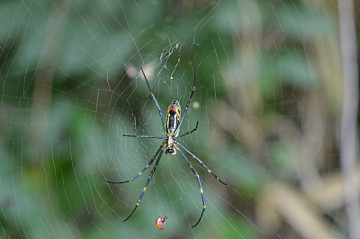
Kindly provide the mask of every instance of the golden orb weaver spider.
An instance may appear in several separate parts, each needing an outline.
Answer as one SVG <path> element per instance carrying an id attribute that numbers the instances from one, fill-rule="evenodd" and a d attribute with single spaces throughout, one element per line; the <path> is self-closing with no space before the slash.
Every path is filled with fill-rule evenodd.
<path id="1" fill-rule="evenodd" d="M 106 180 L 107 183 L 114 184 L 119 184 L 132 182 L 148 169 L 152 163 L 156 160 L 155 164 L 148 177 L 147 181 L 133 210 L 127 218 L 123 220 L 123 222 L 127 221 L 134 213 L 140 204 L 148 185 L 154 174 L 161 158 L 164 152 L 167 154 L 175 155 L 177 150 L 178 150 L 190 168 L 197 179 L 199 184 L 203 207 L 201 214 L 197 222 L 191 226 L 192 228 L 197 226 L 202 219 L 206 206 L 206 202 L 201 181 L 199 175 L 186 156 L 178 146 L 179 146 L 183 149 L 190 155 L 217 180 L 226 186 L 228 184 L 224 182 L 215 174 L 197 157 L 187 148 L 177 141 L 179 138 L 192 133 L 198 129 L 198 122 L 197 120 L 195 128 L 185 133 L 178 136 L 180 128 L 188 109 L 196 88 L 196 65 L 194 62 L 194 85 L 187 103 L 185 109 L 182 119 L 180 121 L 181 115 L 181 108 L 178 100 L 174 100 L 170 105 L 168 109 L 167 115 L 166 126 L 164 123 L 162 111 L 151 89 L 143 69 L 140 67 L 150 93 L 159 111 L 162 125 L 165 133 L 165 137 L 152 136 L 148 135 L 124 135 L 122 136 L 141 138 L 151 138 L 164 140 L 154 155 L 142 171 L 132 178 L 128 180 L 120 182 L 117 182 Z"/>

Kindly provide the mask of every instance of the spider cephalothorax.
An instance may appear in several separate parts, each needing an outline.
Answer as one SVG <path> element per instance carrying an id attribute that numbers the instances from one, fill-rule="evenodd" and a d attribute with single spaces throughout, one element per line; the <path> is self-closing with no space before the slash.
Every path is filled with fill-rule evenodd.
<path id="1" fill-rule="evenodd" d="M 135 207 L 129 216 L 123 221 L 127 221 L 133 214 L 141 202 L 141 201 L 149 183 L 155 172 L 159 162 L 164 152 L 167 154 L 175 155 L 177 150 L 178 150 L 197 179 L 199 184 L 203 207 L 200 217 L 196 223 L 192 227 L 197 226 L 203 215 L 206 208 L 206 203 L 199 175 L 195 169 L 182 151 L 178 146 L 179 146 L 183 149 L 190 155 L 217 180 L 225 185 L 228 185 L 217 176 L 197 157 L 186 147 L 177 141 L 179 138 L 192 133 L 198 129 L 198 120 L 195 127 L 195 128 L 179 136 L 178 136 L 181 125 L 184 119 L 195 91 L 196 81 L 196 67 L 194 63 L 194 84 L 182 118 L 181 117 L 181 108 L 178 100 L 174 100 L 169 106 L 167 114 L 166 124 L 164 124 L 163 115 L 160 107 L 152 91 L 142 68 L 141 69 L 147 85 L 151 95 L 159 111 L 162 125 L 165 133 L 165 137 L 152 136 L 148 135 L 125 135 L 123 136 L 142 138 L 154 138 L 163 140 L 163 142 L 158 149 L 155 154 L 142 171 L 132 178 L 128 180 L 120 182 L 115 182 L 106 180 L 108 183 L 117 184 L 132 182 L 137 178 L 156 160 L 155 164 L 151 171 L 146 183 L 138 200 Z"/>

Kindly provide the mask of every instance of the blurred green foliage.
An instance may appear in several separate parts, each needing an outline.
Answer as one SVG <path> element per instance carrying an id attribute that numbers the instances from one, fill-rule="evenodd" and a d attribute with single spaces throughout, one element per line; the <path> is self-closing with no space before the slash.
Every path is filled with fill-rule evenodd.
<path id="1" fill-rule="evenodd" d="M 337 52 L 328 51 L 337 37 L 337 21 L 334 6 L 325 2 L 312 5 L 309 1 L 127 1 L 41 0 L 19 1 L 1 1 L 0 46 L 1 91 L 0 190 L 0 237 L 11 238 L 261 238 L 262 234 L 254 215 L 257 194 L 270 183 L 277 180 L 292 181 L 300 180 L 293 176 L 298 167 L 298 149 L 292 141 L 306 131 L 301 106 L 303 98 L 312 93 L 323 98 L 322 107 L 329 108 L 329 112 L 337 112 L 339 103 L 324 103 L 330 98 L 338 100 L 337 86 L 325 76 L 337 76 L 337 69 L 325 60 Z M 199 130 L 183 141 L 201 159 L 232 187 L 226 188 L 219 184 L 200 167 L 196 167 L 202 178 L 208 206 L 203 219 L 196 229 L 189 228 L 201 213 L 201 203 L 196 180 L 180 157 L 164 157 L 139 209 L 127 223 L 121 222 L 133 208 L 145 181 L 146 175 L 128 185 L 108 186 L 103 179 L 117 180 L 130 178 L 144 166 L 159 145 L 159 141 L 145 141 L 122 137 L 123 133 L 160 135 L 161 127 L 157 110 L 141 77 L 130 77 L 128 70 L 131 65 L 137 68 L 153 62 L 154 74 L 149 81 L 164 112 L 170 101 L 179 98 L 184 105 L 192 87 L 193 61 L 197 63 L 197 90 L 193 99 L 201 106 L 196 110 L 192 104 L 181 132 L 192 129 L 198 119 L 200 123 Z M 161 209 L 169 218 L 164 231 L 157 231 L 154 224 Z M 298 136 L 286 131 L 287 121 L 300 132 Z M 322 126 L 331 128 L 334 115 L 328 114 L 329 125 Z M 333 135 L 326 134 L 324 140 L 333 141 Z M 329 156 L 336 148 L 324 152 Z"/>

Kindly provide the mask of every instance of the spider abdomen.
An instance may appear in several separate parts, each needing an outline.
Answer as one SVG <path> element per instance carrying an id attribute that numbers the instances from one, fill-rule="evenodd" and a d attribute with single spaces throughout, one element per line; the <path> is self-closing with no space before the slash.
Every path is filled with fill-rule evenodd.
<path id="1" fill-rule="evenodd" d="M 170 105 L 168 109 L 167 116 L 166 131 L 165 135 L 166 139 L 163 144 L 163 149 L 164 147 L 165 154 L 169 154 L 174 155 L 176 154 L 177 145 L 176 138 L 177 137 L 179 132 L 178 128 L 180 123 L 181 109 L 180 105 L 178 100 L 174 100 Z"/>
<path id="2" fill-rule="evenodd" d="M 180 123 L 181 108 L 178 100 L 174 100 L 170 105 L 168 109 L 167 116 L 166 128 L 166 132 L 168 135 L 172 135 L 173 137 L 177 137 L 179 130 L 177 130 L 178 127 Z"/>

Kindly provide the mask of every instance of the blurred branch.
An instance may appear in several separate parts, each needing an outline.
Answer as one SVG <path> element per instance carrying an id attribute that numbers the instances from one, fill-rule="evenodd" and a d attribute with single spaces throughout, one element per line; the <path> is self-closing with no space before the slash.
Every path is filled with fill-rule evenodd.
<path id="1" fill-rule="evenodd" d="M 264 190 L 259 196 L 257 201 L 259 202 L 257 210 L 257 217 L 260 225 L 266 234 L 275 233 L 278 229 L 283 218 L 301 235 L 305 238 L 312 238 L 316 239 L 320 238 L 325 239 L 331 239 L 336 238 L 326 226 L 326 222 L 317 211 L 315 205 L 313 204 L 302 194 L 285 184 L 279 183 L 275 183 Z"/>
<path id="2" fill-rule="evenodd" d="M 315 183 L 305 191 L 308 198 L 320 208 L 324 211 L 328 212 L 329 211 L 333 211 L 344 207 L 345 203 L 344 194 L 344 182 L 341 173 L 334 173 L 334 174 L 324 177 L 319 182 Z M 360 168 L 356 168 L 356 174 L 354 174 L 352 179 L 355 183 L 353 190 L 359 190 L 360 186 Z"/>
<path id="3" fill-rule="evenodd" d="M 356 124 L 358 105 L 358 76 L 357 57 L 356 36 L 354 16 L 353 0 L 340 0 L 338 3 L 339 16 L 340 38 L 340 42 L 342 61 L 342 66 L 344 85 L 344 93 L 341 122 L 341 140 L 340 144 L 342 174 L 344 182 L 344 193 L 347 216 L 348 216 L 349 230 L 350 238 L 360 238 L 360 226 L 359 228 L 360 218 L 359 192 L 356 186 L 355 176 L 356 162 L 356 133 L 357 131 Z"/>
<path id="4" fill-rule="evenodd" d="M 52 9 L 49 16 L 49 20 L 46 29 L 44 38 L 43 49 L 37 67 L 34 83 L 32 106 L 32 111 L 30 123 L 30 129 L 31 137 L 34 139 L 30 148 L 36 152 L 37 147 L 41 142 L 47 127 L 46 126 L 47 116 L 46 116 L 51 100 L 52 82 L 56 68 L 62 37 L 66 23 L 66 16 L 70 6 L 70 0 L 63 0 L 59 1 L 53 1 Z M 41 154 L 34 153 L 32 157 L 36 158 L 41 157 Z"/>
<path id="5" fill-rule="evenodd" d="M 260 225 L 266 234 L 276 233 L 279 229 L 281 222 L 281 218 L 285 218 L 287 222 L 305 238 L 335 238 L 336 236 L 331 233 L 331 230 L 327 230 L 325 219 L 321 216 L 323 212 L 329 212 L 344 207 L 345 201 L 343 192 L 344 188 L 344 182 L 340 174 L 336 173 L 326 177 L 314 184 L 305 191 L 298 190 L 284 183 L 279 183 L 271 184 L 260 193 L 258 198 L 257 217 Z M 360 169 L 356 168 L 356 173 L 352 179 L 355 183 L 353 190 L 358 190 L 360 187 Z"/>

